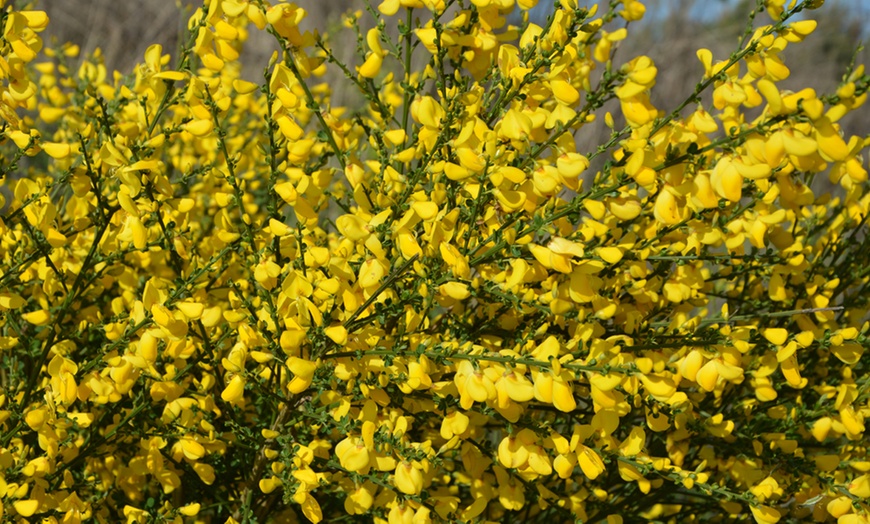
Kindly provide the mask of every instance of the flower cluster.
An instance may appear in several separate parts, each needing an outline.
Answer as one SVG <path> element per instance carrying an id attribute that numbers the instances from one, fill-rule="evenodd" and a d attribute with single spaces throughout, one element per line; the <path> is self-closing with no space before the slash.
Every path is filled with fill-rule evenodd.
<path id="1" fill-rule="evenodd" d="M 637 0 L 611 1 L 588 7 L 560 0 L 543 26 L 527 16 L 537 0 L 387 0 L 344 18 L 345 31 L 355 32 L 359 63 L 342 63 L 332 49 L 348 38 L 305 30 L 305 9 L 281 0 L 205 0 L 190 18 L 181 51 L 174 59 L 154 44 L 130 74 L 107 71 L 98 53 L 82 58 L 74 45 L 43 49 L 44 12 L 4 6 L 0 20 L 0 189 L 0 520 L 12 522 L 347 522 L 359 518 L 392 524 L 442 522 L 689 522 L 753 517 L 758 523 L 811 520 L 855 524 L 870 520 L 870 471 L 865 422 L 870 415 L 870 323 L 868 137 L 848 136 L 837 122 L 866 103 L 870 77 L 853 63 L 833 93 L 786 90 L 783 51 L 811 35 L 817 23 L 797 14 L 821 5 L 819 0 L 760 0 L 739 47 L 727 58 L 698 50 L 698 85 L 677 108 L 656 108 L 652 96 L 661 63 L 616 52 L 646 8 Z M 250 31 L 267 31 L 278 47 L 259 82 L 242 78 L 240 58 Z M 577 138 L 602 121 L 611 137 L 592 151 L 578 150 Z M 335 78 L 360 95 L 358 108 L 331 104 Z"/>

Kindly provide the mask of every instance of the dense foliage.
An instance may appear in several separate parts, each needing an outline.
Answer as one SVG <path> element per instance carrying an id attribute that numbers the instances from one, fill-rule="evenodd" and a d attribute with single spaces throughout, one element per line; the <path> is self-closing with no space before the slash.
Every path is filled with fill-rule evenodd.
<path id="1" fill-rule="evenodd" d="M 543 26 L 530 22 L 526 13 L 538 0 L 389 0 L 345 17 L 345 30 L 329 35 L 299 29 L 306 12 L 293 4 L 260 0 L 206 0 L 189 21 L 187 39 L 174 60 L 155 44 L 132 74 L 107 72 L 98 54 L 80 58 L 76 46 L 42 48 L 47 16 L 33 7 L 4 6 L 0 23 L 0 164 L 4 200 L 0 236 L 0 517 L 5 522 L 475 522 L 712 522 L 732 520 L 869 522 L 870 469 L 864 420 L 870 415 L 867 314 L 870 291 L 866 150 L 870 137 L 845 136 L 838 121 L 865 103 L 870 76 L 853 63 L 833 93 L 783 89 L 790 72 L 780 54 L 810 36 L 817 24 L 805 15 L 822 1 L 759 0 L 733 55 L 698 50 L 698 85 L 679 107 L 656 108 L 651 98 L 660 64 L 616 52 L 646 8 L 636 0 L 586 7 L 560 0 Z M 254 30 L 271 33 L 278 47 L 259 82 L 240 78 L 242 46 Z M 576 138 L 603 121 L 613 132 L 595 151 L 577 151 Z M 342 63 L 332 50 L 349 42 L 359 48 L 359 64 Z M 337 90 L 358 92 L 361 107 L 332 107 Z"/>

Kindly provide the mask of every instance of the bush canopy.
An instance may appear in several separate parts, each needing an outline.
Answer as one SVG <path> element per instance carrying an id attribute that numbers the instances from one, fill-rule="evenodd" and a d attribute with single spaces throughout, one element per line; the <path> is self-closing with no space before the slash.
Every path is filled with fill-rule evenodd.
<path id="1" fill-rule="evenodd" d="M 870 476 L 865 420 L 870 414 L 870 372 L 866 356 L 870 283 L 866 151 L 870 137 L 846 136 L 839 121 L 865 104 L 870 76 L 853 62 L 832 93 L 787 89 L 783 51 L 812 36 L 819 0 L 760 0 L 749 8 L 745 30 L 730 56 L 715 56 L 698 41 L 697 85 L 677 107 L 656 108 L 651 97 L 661 64 L 617 52 L 646 8 L 637 0 L 615 0 L 587 7 L 559 0 L 541 26 L 528 19 L 537 0 L 389 0 L 346 15 L 333 33 L 305 30 L 305 10 L 291 3 L 260 0 L 206 0 L 192 15 L 176 57 L 153 44 L 132 73 L 108 72 L 98 52 L 82 57 L 75 45 L 44 47 L 40 34 L 49 22 L 45 12 L 6 1 L 0 16 L 0 184 L 0 518 L 5 522 L 299 522 L 419 524 L 434 522 L 807 522 L 868 523 Z M 243 45 L 252 31 L 267 32 L 278 47 L 258 80 L 241 78 Z M 598 125 L 610 135 L 592 151 L 578 150 L 578 139 Z M 360 103 L 340 108 L 330 102 L 336 93 L 355 93 Z M 335 50 L 355 45 L 359 61 L 346 64 Z"/>

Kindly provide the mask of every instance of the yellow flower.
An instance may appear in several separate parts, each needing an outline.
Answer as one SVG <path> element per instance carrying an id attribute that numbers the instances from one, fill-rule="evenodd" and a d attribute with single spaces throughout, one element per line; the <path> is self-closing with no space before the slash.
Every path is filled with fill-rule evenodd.
<path id="1" fill-rule="evenodd" d="M 237 403 L 241 401 L 244 393 L 245 381 L 241 375 L 235 375 L 230 381 L 222 392 L 221 397 L 224 401 L 232 403 Z"/>
<path id="2" fill-rule="evenodd" d="M 349 471 L 357 472 L 364 474 L 368 471 L 371 465 L 369 450 L 363 441 L 357 437 L 347 437 L 336 445 L 335 452 L 343 468 Z"/>
<path id="3" fill-rule="evenodd" d="M 348 514 L 355 515 L 365 514 L 372 506 L 374 501 L 374 495 L 375 487 L 371 482 L 368 482 L 358 487 L 353 491 L 349 493 L 345 500 L 344 507 Z"/>
<path id="4" fill-rule="evenodd" d="M 501 467 L 496 466 L 494 469 L 499 486 L 498 489 L 499 501 L 506 510 L 513 511 L 517 511 L 523 508 L 525 503 L 524 485 L 517 479 L 511 475 Z"/>
<path id="5" fill-rule="evenodd" d="M 762 524 L 774 524 L 780 520 L 781 516 L 780 512 L 772 507 L 760 505 L 758 506 L 750 506 L 751 512 L 757 523 Z"/>
<path id="6" fill-rule="evenodd" d="M 480 370 L 475 368 L 471 361 L 464 360 L 459 363 L 454 380 L 460 394 L 460 404 L 463 409 L 470 409 L 474 402 L 484 402 L 495 399 L 497 394 L 495 386 L 490 378 Z"/>
<path id="7" fill-rule="evenodd" d="M 311 384 L 314 378 L 314 374 L 318 367 L 318 363 L 293 356 L 286 360 L 287 369 L 293 374 L 293 377 L 287 385 L 288 391 L 293 394 L 298 394 L 306 390 Z"/>
<path id="8" fill-rule="evenodd" d="M 412 463 L 404 460 L 397 465 L 394 474 L 394 482 L 396 487 L 403 493 L 411 495 L 417 495 L 422 491 L 423 485 L 423 475 L 419 468 Z"/>
<path id="9" fill-rule="evenodd" d="M 596 451 L 582 444 L 579 444 L 576 451 L 577 460 L 585 476 L 594 481 L 599 475 L 605 471 L 605 466 L 603 461 Z"/>

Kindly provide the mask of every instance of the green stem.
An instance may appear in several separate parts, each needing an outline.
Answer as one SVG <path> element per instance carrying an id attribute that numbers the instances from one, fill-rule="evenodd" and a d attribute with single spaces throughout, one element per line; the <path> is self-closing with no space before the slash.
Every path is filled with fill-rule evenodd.
<path id="1" fill-rule="evenodd" d="M 320 125 L 321 130 L 324 134 L 343 171 L 346 167 L 345 152 L 338 145 L 336 141 L 332 130 L 327 124 L 323 115 L 323 110 L 319 104 L 315 99 L 310 89 L 301 74 L 296 64 L 292 51 L 286 45 L 284 40 L 278 37 L 286 58 L 285 63 L 291 71 L 304 92 L 308 107 L 315 115 Z"/>

